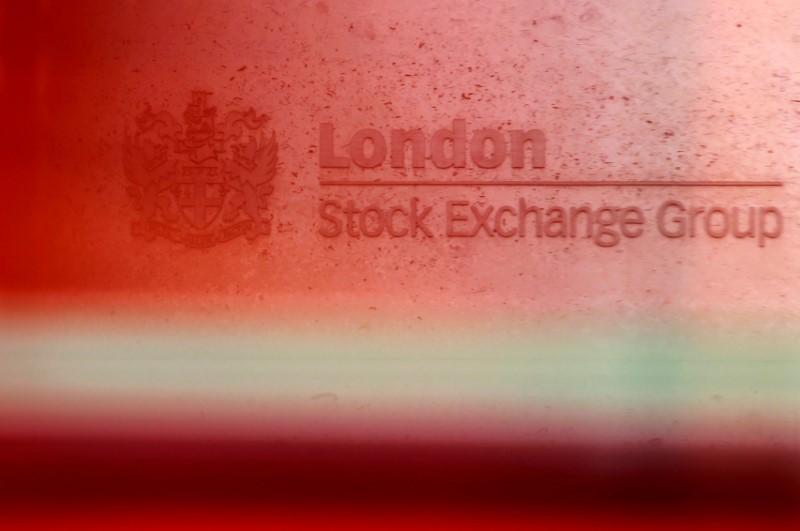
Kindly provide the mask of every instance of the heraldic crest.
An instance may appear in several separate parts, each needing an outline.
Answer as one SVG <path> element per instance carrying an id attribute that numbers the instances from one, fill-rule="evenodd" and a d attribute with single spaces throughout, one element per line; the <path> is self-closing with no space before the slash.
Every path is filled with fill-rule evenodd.
<path id="1" fill-rule="evenodd" d="M 208 105 L 208 91 L 194 91 L 184 114 L 185 128 L 166 112 L 153 113 L 149 105 L 136 120 L 136 133 L 126 137 L 124 152 L 124 171 L 130 183 L 128 192 L 141 216 L 132 225 L 133 234 L 151 240 L 158 236 L 192 247 L 207 247 L 244 235 L 251 241 L 261 234 L 269 234 L 270 224 L 266 217 L 267 197 L 272 193 L 277 161 L 277 144 L 274 130 L 269 136 L 264 132 L 269 119 L 266 115 L 257 115 L 253 109 L 229 112 L 223 123 L 217 123 L 217 108 Z"/>

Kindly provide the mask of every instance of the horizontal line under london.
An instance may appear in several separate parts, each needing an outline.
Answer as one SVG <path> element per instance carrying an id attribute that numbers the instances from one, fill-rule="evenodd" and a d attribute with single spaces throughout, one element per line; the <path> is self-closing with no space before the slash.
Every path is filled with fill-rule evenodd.
<path id="1" fill-rule="evenodd" d="M 364 187 L 379 186 L 434 186 L 451 187 L 474 186 L 562 187 L 601 187 L 605 186 L 618 187 L 757 187 L 779 187 L 784 184 L 780 181 L 730 181 L 718 180 L 688 181 L 643 180 L 537 180 L 530 181 L 516 180 L 458 180 L 454 181 L 434 180 L 377 180 L 373 181 L 353 180 L 324 180 L 319 183 L 323 186 L 360 186 Z"/>

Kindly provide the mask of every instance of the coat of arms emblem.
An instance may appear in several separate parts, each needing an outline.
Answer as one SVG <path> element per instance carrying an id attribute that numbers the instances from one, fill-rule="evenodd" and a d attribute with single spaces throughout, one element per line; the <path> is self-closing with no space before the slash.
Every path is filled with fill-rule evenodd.
<path id="1" fill-rule="evenodd" d="M 277 144 L 274 130 L 268 136 L 266 129 L 269 119 L 250 108 L 245 111 L 230 111 L 222 122 L 217 122 L 217 109 L 207 103 L 211 93 L 195 90 L 183 115 L 185 127 L 165 111 L 154 113 L 149 106 L 136 118 L 136 132 L 126 138 L 123 163 L 126 176 L 130 183 L 128 191 L 140 216 L 132 225 L 133 234 L 151 240 L 158 236 L 192 247 L 208 247 L 243 235 L 252 240 L 261 234 L 269 234 L 270 226 L 266 211 L 268 197 L 273 191 L 272 181 L 277 169 Z"/>

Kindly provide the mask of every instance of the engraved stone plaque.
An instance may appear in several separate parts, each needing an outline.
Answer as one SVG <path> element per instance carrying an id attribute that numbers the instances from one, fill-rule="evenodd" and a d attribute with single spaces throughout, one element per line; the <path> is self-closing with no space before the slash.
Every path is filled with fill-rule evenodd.
<path id="1" fill-rule="evenodd" d="M 526 464 L 529 455 L 544 463 L 507 491 L 538 493 L 550 509 L 580 491 L 603 507 L 614 485 L 660 485 L 652 499 L 667 499 L 673 491 L 761 511 L 759 492 L 788 507 L 797 501 L 795 478 L 800 406 L 800 12 L 791 1 L 382 1 L 8 3 L 0 11 L 0 88 L 9 116 L 2 145 L 2 331 L 0 332 L 0 448 L 29 448 L 18 437 L 132 438 L 266 442 L 282 457 L 257 470 L 302 504 L 314 473 L 298 455 L 335 455 L 322 459 L 320 482 L 336 492 L 339 462 L 370 479 L 369 467 L 326 450 L 368 444 L 364 455 L 385 455 L 375 484 L 396 486 L 374 496 L 413 500 L 403 481 L 466 476 L 475 462 L 474 486 L 452 495 L 464 508 L 497 495 L 489 491 L 494 461 L 481 448 Z M 433 445 L 460 465 L 408 479 L 401 464 L 426 462 L 423 452 L 370 454 L 381 445 Z M 23 498 L 38 496 L 25 470 L 15 467 Z M 594 490 L 592 474 L 608 465 L 612 479 Z M 342 487 L 355 501 L 369 491 L 355 481 Z M 529 499 L 499 496 L 529 510 Z"/>

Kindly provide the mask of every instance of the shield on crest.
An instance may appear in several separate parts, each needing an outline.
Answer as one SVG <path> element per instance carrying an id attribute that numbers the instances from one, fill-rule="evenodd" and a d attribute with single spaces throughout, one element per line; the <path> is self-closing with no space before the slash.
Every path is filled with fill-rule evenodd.
<path id="1" fill-rule="evenodd" d="M 195 90 L 183 115 L 185 126 L 180 125 L 168 112 L 153 113 L 149 106 L 137 119 L 137 131 L 125 139 L 124 168 L 130 184 L 128 191 L 140 216 L 133 224 L 133 234 L 151 240 L 158 236 L 193 247 L 208 247 L 244 234 L 252 240 L 261 234 L 269 233 L 270 224 L 267 215 L 267 198 L 273 191 L 272 180 L 277 170 L 277 145 L 275 131 L 268 136 L 264 132 L 270 119 L 265 115 L 259 115 L 251 108 L 244 111 L 230 111 L 222 123 L 216 122 L 217 108 L 208 105 L 209 92 Z"/>

